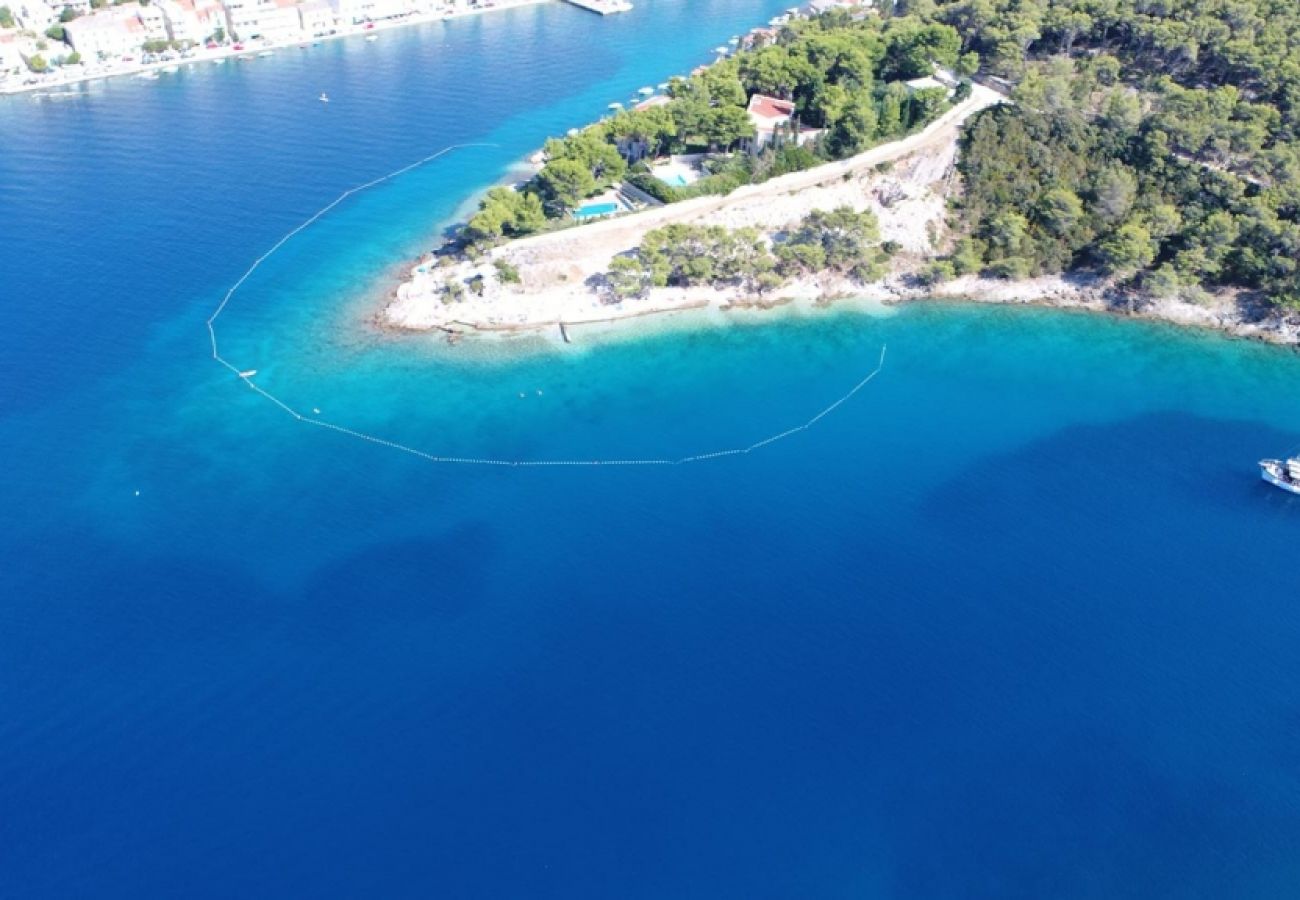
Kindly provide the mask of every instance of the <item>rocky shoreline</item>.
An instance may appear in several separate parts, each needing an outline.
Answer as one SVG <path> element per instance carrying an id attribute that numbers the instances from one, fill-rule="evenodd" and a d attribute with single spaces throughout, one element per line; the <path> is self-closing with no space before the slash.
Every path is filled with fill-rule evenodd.
<path id="1" fill-rule="evenodd" d="M 730 312 L 829 307 L 849 298 L 886 305 L 933 300 L 1041 306 L 1097 312 L 1206 329 L 1282 345 L 1300 346 L 1300 313 L 1283 312 L 1255 294 L 1241 291 L 1197 292 L 1196 302 L 1178 298 L 1156 298 L 1121 289 L 1094 274 L 1078 273 L 1014 281 L 968 276 L 937 285 L 924 285 L 916 275 L 939 252 L 947 233 L 947 199 L 960 189 L 955 170 L 959 130 L 967 117 L 1003 99 L 991 90 L 977 87 L 973 95 L 919 133 L 848 159 L 741 188 L 728 195 L 697 198 L 619 218 L 516 240 L 495 248 L 478 260 L 441 260 L 430 254 L 411 267 L 376 317 L 378 327 L 395 332 L 442 332 L 452 341 L 546 335 L 569 343 L 571 329 L 592 325 L 614 325 L 690 311 Z M 756 228 L 771 239 L 812 210 L 840 207 L 871 211 L 880 223 L 880 238 L 896 247 L 892 274 L 878 283 L 862 284 L 831 273 L 794 279 L 764 296 L 754 296 L 733 287 L 654 288 L 641 297 L 617 300 L 602 288 L 611 258 L 638 246 L 645 233 L 670 222 Z M 444 287 L 450 281 L 475 288 L 452 298 Z"/>

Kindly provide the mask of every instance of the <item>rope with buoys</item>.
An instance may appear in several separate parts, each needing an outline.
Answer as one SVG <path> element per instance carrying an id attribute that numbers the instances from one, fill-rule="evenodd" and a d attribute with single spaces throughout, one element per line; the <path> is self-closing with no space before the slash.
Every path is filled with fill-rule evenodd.
<path id="1" fill-rule="evenodd" d="M 462 149 L 494 147 L 499 145 L 483 143 L 467 143 L 450 146 L 378 178 L 347 190 L 287 233 L 253 262 L 231 286 L 206 322 L 212 350 L 212 358 L 238 377 L 246 386 L 298 421 L 372 444 L 389 448 L 435 463 L 502 467 L 651 466 L 675 466 L 749 454 L 805 431 L 836 410 L 860 391 L 883 370 L 887 347 L 882 346 L 876 367 L 839 398 L 802 423 L 744 446 L 678 457 L 623 458 L 615 459 L 515 459 L 437 455 L 391 440 L 344 426 L 315 415 L 305 415 L 253 381 L 252 370 L 241 370 L 220 354 L 215 324 L 235 295 L 260 266 L 290 240 L 326 215 L 350 197 L 421 167 L 451 152 Z"/>

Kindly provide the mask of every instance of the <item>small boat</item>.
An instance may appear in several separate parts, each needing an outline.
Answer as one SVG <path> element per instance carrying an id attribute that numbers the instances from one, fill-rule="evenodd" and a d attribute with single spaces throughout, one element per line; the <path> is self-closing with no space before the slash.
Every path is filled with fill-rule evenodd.
<path id="1" fill-rule="evenodd" d="M 725 55 L 730 52 L 730 48 L 723 46 L 719 46 L 714 49 L 714 53 L 721 55 Z"/>
<path id="2" fill-rule="evenodd" d="M 1276 487 L 1294 494 L 1300 495 L 1300 457 L 1293 457 L 1284 460 L 1268 459 L 1260 461 L 1261 476 L 1263 480 Z"/>
<path id="3" fill-rule="evenodd" d="M 329 104 L 330 100 L 326 92 L 322 92 L 319 97 L 320 102 Z"/>
<path id="4" fill-rule="evenodd" d="M 609 104 L 607 108 L 613 111 L 618 111 L 624 108 L 622 103 L 617 101 Z"/>
<path id="5" fill-rule="evenodd" d="M 366 41 L 371 42 L 378 40 L 378 35 L 374 34 L 368 34 L 365 38 Z"/>
<path id="6" fill-rule="evenodd" d="M 638 92 L 641 96 L 647 97 L 653 95 L 655 92 L 655 88 L 646 86 L 639 89 Z"/>
<path id="7" fill-rule="evenodd" d="M 240 378 L 247 379 L 251 378 L 257 374 L 258 369 L 251 369 L 247 370 L 244 370 L 238 373 Z"/>
<path id="8" fill-rule="evenodd" d="M 273 55 L 273 50 L 264 50 L 256 54 L 260 57 L 269 57 Z"/>

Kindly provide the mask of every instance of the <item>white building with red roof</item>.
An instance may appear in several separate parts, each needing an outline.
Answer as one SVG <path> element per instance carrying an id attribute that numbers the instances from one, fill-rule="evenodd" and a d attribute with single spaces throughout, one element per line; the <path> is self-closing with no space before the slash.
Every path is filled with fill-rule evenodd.
<path id="1" fill-rule="evenodd" d="M 821 129 L 804 129 L 798 121 L 795 104 L 791 101 L 756 93 L 750 98 L 747 109 L 748 116 L 755 129 L 755 137 L 746 143 L 750 152 L 757 153 L 781 137 L 792 139 L 797 145 L 801 146 L 821 135 Z"/>

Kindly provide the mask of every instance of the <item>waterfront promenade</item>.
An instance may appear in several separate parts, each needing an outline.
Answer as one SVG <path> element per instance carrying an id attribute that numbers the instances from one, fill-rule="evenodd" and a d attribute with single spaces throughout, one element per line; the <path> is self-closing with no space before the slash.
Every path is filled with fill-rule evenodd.
<path id="1" fill-rule="evenodd" d="M 461 8 L 441 7 L 426 13 L 417 13 L 395 18 L 338 26 L 329 34 L 312 36 L 306 34 L 279 41 L 265 40 L 236 41 L 213 47 L 195 47 L 184 57 L 146 62 L 133 58 L 63 67 L 42 75 L 33 73 L 0 81 L 0 96 L 56 90 L 103 79 L 130 75 L 156 77 L 158 73 L 189 65 L 208 63 L 219 64 L 231 59 L 253 61 L 261 54 L 289 48 L 310 46 L 325 41 L 361 36 L 370 36 L 400 28 L 439 21 L 446 21 L 524 7 L 551 3 L 555 0 L 498 0 L 491 6 Z"/>

